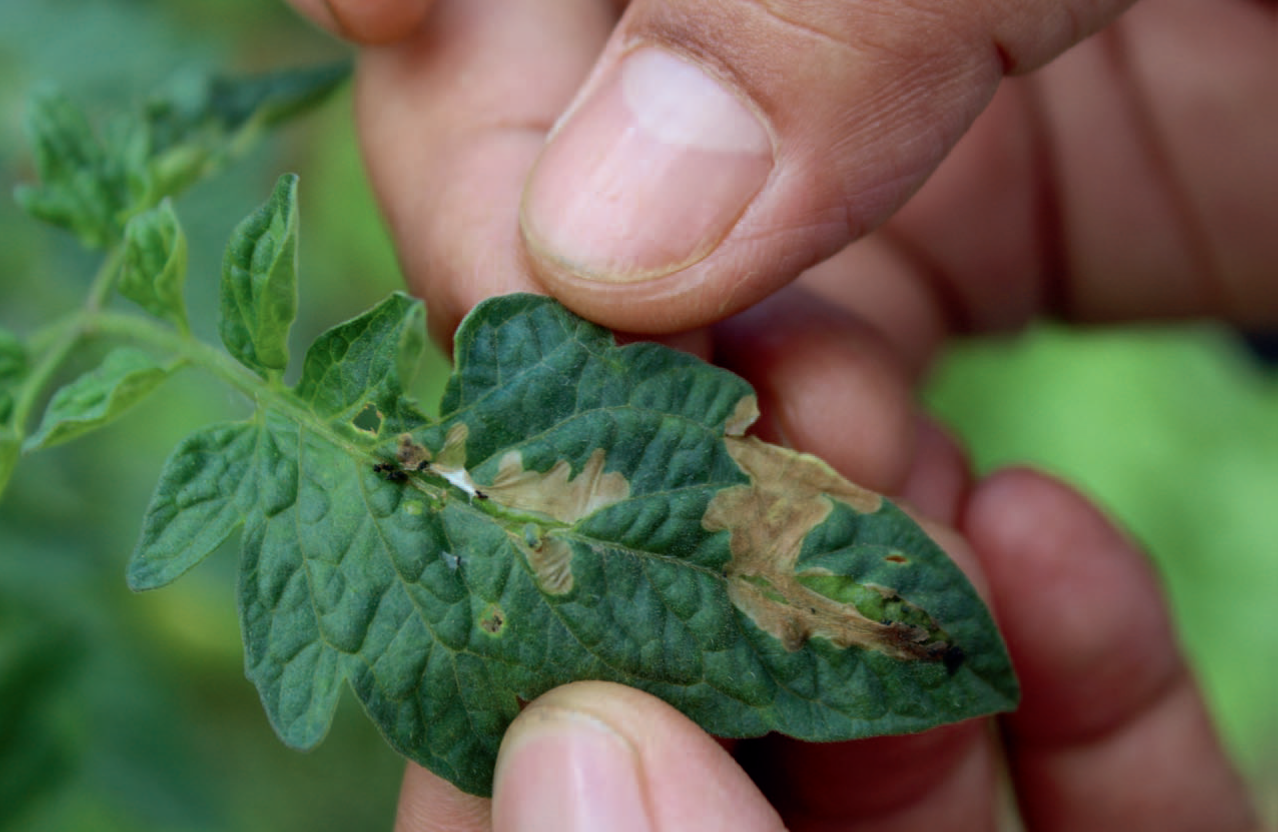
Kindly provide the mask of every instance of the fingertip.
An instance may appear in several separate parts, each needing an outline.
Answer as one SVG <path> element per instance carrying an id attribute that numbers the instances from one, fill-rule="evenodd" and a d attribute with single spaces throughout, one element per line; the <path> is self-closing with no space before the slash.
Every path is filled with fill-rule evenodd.
<path id="1" fill-rule="evenodd" d="M 780 830 L 780 820 L 740 768 L 716 741 L 671 706 L 640 691 L 605 682 L 579 682 L 555 689 L 530 704 L 510 726 L 499 755 L 494 791 L 494 832 L 520 832 L 537 829 L 601 829 L 640 832 L 695 828 L 701 830 Z"/>
<path id="2" fill-rule="evenodd" d="M 1156 575 L 1143 553 L 1102 513 L 1075 490 L 1043 474 L 1025 468 L 997 472 L 975 488 L 964 512 L 962 528 L 983 562 L 992 587 L 994 603 L 1025 693 L 1021 709 L 1010 719 L 1025 736 L 1079 735 L 1102 730 L 1124 718 L 1184 671 Z"/>
<path id="3" fill-rule="evenodd" d="M 601 280 L 583 276 L 529 239 L 521 228 L 522 261 L 533 280 L 546 292 L 583 317 L 615 330 L 658 335 L 674 334 L 717 323 L 758 303 L 784 285 L 787 279 L 778 276 L 777 258 L 767 251 L 751 251 L 752 259 L 739 257 L 725 265 L 721 257 L 714 269 L 692 268 L 649 280 L 632 282 Z"/>
<path id="4" fill-rule="evenodd" d="M 1087 500 L 1065 485 L 1030 470 L 1012 470 L 997 474 L 976 488 L 965 514 L 965 530 L 982 558 L 994 589 L 994 601 L 1024 694 L 1019 710 L 1003 719 L 1021 811 L 1028 827 L 1045 830 L 1158 828 L 1240 830 L 1255 828 L 1256 819 L 1244 785 L 1222 748 L 1192 674 L 1180 654 L 1156 577 L 1141 551 Z"/>
<path id="5" fill-rule="evenodd" d="M 432 0 L 288 0 L 298 11 L 313 22 L 341 38 L 365 45 L 381 45 L 396 42 L 409 36 L 421 23 L 432 4 Z"/>
<path id="6" fill-rule="evenodd" d="M 607 722 L 588 712 L 544 701 L 528 709 L 511 726 L 503 741 L 495 774 L 493 822 L 495 832 L 517 832 L 556 829 L 610 829 L 619 832 L 647 832 L 654 828 L 645 796 L 645 786 L 639 756 L 631 741 Z"/>
<path id="7" fill-rule="evenodd" d="M 547 280 L 571 283 L 571 278 L 608 285 L 682 281 L 680 273 L 709 256 L 727 236 L 770 175 L 773 165 L 773 139 L 762 117 L 746 98 L 709 68 L 673 50 L 648 44 L 634 49 L 619 47 L 605 60 L 577 103 L 557 126 L 531 172 L 522 197 L 521 224 L 527 248 Z"/>

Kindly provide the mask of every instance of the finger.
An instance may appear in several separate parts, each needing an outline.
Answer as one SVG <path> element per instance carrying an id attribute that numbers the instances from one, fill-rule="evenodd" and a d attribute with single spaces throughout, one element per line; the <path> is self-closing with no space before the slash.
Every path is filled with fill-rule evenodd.
<path id="1" fill-rule="evenodd" d="M 406 769 L 399 800 L 394 832 L 488 832 L 491 828 L 491 801 L 462 792 L 450 783 L 416 764 L 409 761 Z"/>
<path id="2" fill-rule="evenodd" d="M 1114 25 L 1031 76 L 1009 79 L 931 178 L 882 230 L 805 275 L 809 288 L 853 308 L 894 342 L 912 366 L 922 369 L 947 333 L 1007 331 L 1045 313 L 1088 322 L 1212 315 L 1255 328 L 1278 323 L 1278 236 L 1268 231 L 1278 225 L 1278 171 L 1268 150 L 1278 142 L 1278 75 L 1274 62 L 1278 6 L 1244 0 L 1205 4 L 1187 0 L 1161 0 L 1139 4 Z"/>
<path id="3" fill-rule="evenodd" d="M 524 192 L 523 231 L 533 266 L 550 291 L 582 313 L 617 328 L 657 331 L 687 328 L 743 309 L 880 223 L 923 181 L 986 104 L 1005 72 L 1034 68 L 1119 14 L 1128 0 L 1049 2 L 1045 0 L 921 0 L 905 5 L 887 0 L 755 3 L 634 0 L 571 113 L 542 154 Z"/>
<path id="4" fill-rule="evenodd" d="M 763 439 L 820 455 L 843 475 L 861 485 L 887 494 L 900 491 L 909 469 L 916 433 L 908 378 L 878 334 L 856 318 L 793 288 L 715 327 L 714 361 L 744 376 L 757 390 L 762 416 L 756 430 Z"/>
<path id="5" fill-rule="evenodd" d="M 421 23 L 430 7 L 432 0 L 287 0 L 295 9 L 317 24 L 342 38 L 364 44 L 385 44 L 405 38 Z"/>
<path id="6" fill-rule="evenodd" d="M 1010 751 L 1009 764 L 1029 830 L 1126 830 L 1138 828 L 1219 831 L 1253 829 L 1257 824 L 1242 784 L 1219 745 L 1190 674 L 1178 652 L 1153 572 L 1138 550 L 1077 494 L 1045 477 L 1024 470 L 996 475 L 977 487 L 966 509 L 964 529 L 984 563 L 1009 650 L 1022 683 L 1022 707 L 1004 720 Z"/>
<path id="7" fill-rule="evenodd" d="M 1278 234 L 1278 166 L 1273 164 L 1273 149 L 1278 140 L 1278 5 L 1250 0 L 1204 4 L 1188 0 L 1161 0 L 1136 6 L 1120 24 L 1051 67 L 1040 80 L 1043 127 L 1049 131 L 1060 233 L 1059 250 L 1068 269 L 1058 311 L 1080 320 L 1111 321 L 1132 318 L 1214 315 L 1253 327 L 1278 324 Z"/>
<path id="8" fill-rule="evenodd" d="M 906 503 L 915 507 L 922 515 L 948 527 L 957 527 L 972 484 L 971 467 L 964 449 L 947 430 L 931 418 L 920 416 L 916 420 L 917 437 L 914 444 L 915 450 L 900 496 Z"/>
<path id="9" fill-rule="evenodd" d="M 599 0 L 566 0 L 550 4 L 535 0 L 438 0 L 425 24 L 401 43 L 364 52 L 357 76 L 357 111 L 367 167 L 412 288 L 427 299 L 432 332 L 446 342 L 457 322 L 475 303 L 490 295 L 539 289 L 528 279 L 518 240 L 517 207 L 521 186 L 551 124 L 563 110 L 601 48 L 615 19 L 615 9 Z"/>
<path id="10" fill-rule="evenodd" d="M 520 832 L 606 830 L 613 832 L 780 832 L 779 817 L 722 747 L 672 707 L 646 694 L 610 683 L 584 682 L 556 689 L 535 701 L 512 723 L 500 750 L 494 787 L 493 824 L 495 832 Z"/>
<path id="11" fill-rule="evenodd" d="M 993 829 L 998 807 L 993 797 L 998 758 L 983 721 L 972 721 L 904 737 L 883 737 L 844 743 L 806 744 L 778 736 L 748 743 L 741 753 L 743 762 L 781 813 L 790 832 L 885 832 L 943 828 L 957 832 Z"/>

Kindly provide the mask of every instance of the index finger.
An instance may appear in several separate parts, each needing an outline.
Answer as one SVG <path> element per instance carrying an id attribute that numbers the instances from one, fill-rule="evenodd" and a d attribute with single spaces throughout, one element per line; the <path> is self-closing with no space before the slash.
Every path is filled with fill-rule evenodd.
<path id="1" fill-rule="evenodd" d="M 471 306 L 489 296 L 517 291 L 542 291 L 529 276 L 520 254 L 518 208 L 523 182 L 548 133 L 594 61 L 615 21 L 615 8 L 602 0 L 569 0 L 553 3 L 522 0 L 439 0 L 424 25 L 402 42 L 365 51 L 358 69 L 357 106 L 366 163 L 411 286 L 428 301 L 433 334 L 444 340 Z"/>

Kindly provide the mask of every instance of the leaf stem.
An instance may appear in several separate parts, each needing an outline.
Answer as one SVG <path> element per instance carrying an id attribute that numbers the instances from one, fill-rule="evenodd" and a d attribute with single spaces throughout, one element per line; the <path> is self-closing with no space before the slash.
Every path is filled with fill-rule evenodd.
<path id="1" fill-rule="evenodd" d="M 110 249 L 92 281 L 83 307 L 50 330 L 51 338 L 24 383 L 14 405 L 12 424 L 21 433 L 25 433 L 25 427 L 43 392 L 72 351 L 93 326 L 93 322 L 108 297 L 123 261 L 124 249 L 121 244 Z"/>
<path id="2" fill-rule="evenodd" d="M 96 334 L 121 338 L 143 344 L 173 355 L 184 361 L 201 367 L 253 400 L 261 399 L 270 388 L 268 384 L 214 346 L 203 342 L 187 334 L 135 314 L 102 311 L 92 316 L 86 331 Z"/>
<path id="3" fill-rule="evenodd" d="M 259 410 L 270 409 L 343 450 L 353 458 L 368 457 L 369 447 L 358 444 L 321 419 L 290 395 L 278 378 L 263 378 L 242 365 L 224 350 L 167 326 L 134 314 L 103 311 L 93 316 L 91 331 L 96 334 L 129 340 L 175 356 L 179 361 L 193 365 L 205 370 L 241 393 L 258 406 Z M 445 496 L 448 490 L 416 479 L 412 485 L 436 502 Z"/>

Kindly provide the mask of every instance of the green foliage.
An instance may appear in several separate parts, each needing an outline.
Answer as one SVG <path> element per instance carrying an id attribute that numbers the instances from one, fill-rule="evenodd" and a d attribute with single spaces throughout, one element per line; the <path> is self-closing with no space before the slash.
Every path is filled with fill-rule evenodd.
<path id="1" fill-rule="evenodd" d="M 288 366 L 288 333 L 297 312 L 297 239 L 296 176 L 281 177 L 270 200 L 238 226 L 227 249 L 223 266 L 220 329 L 222 341 L 234 357 L 246 366 L 264 376 L 280 373 Z"/>
<path id="2" fill-rule="evenodd" d="M 83 111 L 63 93 L 48 88 L 32 98 L 25 125 L 34 153 L 40 185 L 19 187 L 15 195 L 24 209 L 33 216 L 73 232 L 87 247 L 105 249 L 119 242 L 128 219 L 206 177 L 246 147 L 266 128 L 309 108 L 326 97 L 346 76 L 349 70 L 343 65 L 236 79 L 195 77 L 153 98 L 140 111 L 113 118 L 102 131 L 95 131 Z"/>
<path id="3" fill-rule="evenodd" d="M 24 442 L 24 451 L 30 451 L 57 445 L 109 424 L 151 393 L 176 367 L 159 364 L 146 352 L 130 347 L 120 347 L 109 353 L 99 368 L 84 375 L 56 392 L 45 411 L 41 426 Z"/>
<path id="4" fill-rule="evenodd" d="M 104 248 L 116 239 L 120 230 L 120 217 L 132 202 L 128 167 L 136 162 L 136 150 L 139 133 L 123 123 L 116 123 L 106 137 L 99 136 L 92 130 L 84 113 L 62 93 L 49 89 L 32 98 L 26 121 L 27 133 L 35 151 L 36 164 L 42 185 L 20 187 L 15 194 L 23 208 L 35 217 L 70 230 L 88 247 Z"/>
<path id="5" fill-rule="evenodd" d="M 322 335 L 311 349 L 295 391 L 257 390 L 254 419 L 201 430 L 185 441 L 165 467 L 128 573 L 134 589 L 162 586 L 214 550 L 241 522 L 244 552 L 239 593 L 248 669 L 279 736 L 295 747 L 310 748 L 326 734 L 344 680 L 396 749 L 471 791 L 486 793 L 500 736 L 523 702 L 567 681 L 591 677 L 624 682 L 659 694 L 717 733 L 745 737 L 775 730 L 819 741 L 909 731 L 1012 706 L 1016 687 L 992 621 L 960 572 L 904 515 L 876 497 L 871 511 L 813 491 L 823 517 L 811 530 L 794 527 L 802 512 L 791 510 L 786 529 L 807 537 L 796 567 L 805 575 L 839 575 L 875 588 L 900 587 L 925 629 L 900 617 L 865 618 L 832 595 L 788 596 L 784 576 L 757 569 L 747 577 L 770 582 L 784 609 L 765 609 L 739 597 L 733 563 L 767 554 L 734 551 L 731 537 L 706 524 L 715 497 L 741 488 L 757 501 L 756 486 L 734 458 L 730 443 L 747 423 L 753 394 L 741 379 L 656 344 L 615 347 L 610 335 L 542 297 L 512 296 L 480 304 L 457 333 L 457 365 L 437 423 L 426 420 L 403 395 L 401 371 L 420 353 L 420 305 L 397 295 L 370 312 Z M 800 603 L 825 604 L 833 621 L 811 621 Z M 361 429 L 355 419 L 370 406 L 380 415 L 377 430 Z M 842 641 L 844 618 L 865 625 L 856 642 Z M 749 526 L 754 519 L 735 512 L 728 525 Z"/>
<path id="6" fill-rule="evenodd" d="M 18 395 L 29 369 L 29 360 L 26 348 L 19 337 L 0 327 L 0 493 L 2 493 L 17 461 L 21 445 L 21 437 L 13 425 L 12 420 Z"/>
<path id="7" fill-rule="evenodd" d="M 144 397 L 200 346 L 190 336 L 182 293 L 186 268 L 186 240 L 168 197 L 215 171 L 265 128 L 320 102 L 345 76 L 344 68 L 330 66 L 239 79 L 210 78 L 153 98 L 137 112 L 118 114 L 100 134 L 80 110 L 63 94 L 47 90 L 35 96 L 26 121 L 42 182 L 16 188 L 16 200 L 32 216 L 71 231 L 88 247 L 108 249 L 82 309 L 26 340 L 0 330 L 0 493 L 7 484 L 22 448 L 28 451 L 56 444 L 107 424 Z M 247 319 L 224 307 L 222 336 L 232 351 L 259 372 L 268 373 L 287 365 L 287 332 L 296 311 L 295 267 L 296 247 L 295 191 L 285 178 L 275 198 L 243 225 L 226 257 L 227 282 L 241 294 L 223 296 L 254 312 Z M 173 362 L 156 362 L 138 349 L 117 349 L 98 368 L 56 392 L 35 435 L 27 436 L 27 424 L 46 389 L 71 353 L 89 336 L 112 333 L 141 340 L 175 356 Z M 149 320 L 116 317 L 103 309 L 115 289 L 170 326 L 161 328 Z"/>
<path id="8" fill-rule="evenodd" d="M 117 288 L 121 295 L 133 301 L 155 317 L 165 320 L 184 332 L 189 329 L 183 291 L 187 266 L 187 241 L 171 201 L 167 198 L 157 206 L 137 215 L 126 225 L 124 261 Z"/>
<path id="9" fill-rule="evenodd" d="M 234 607 L 234 557 L 210 565 L 165 593 L 134 596 L 121 578 L 143 509 L 165 455 L 193 426 L 244 412 L 241 400 L 200 370 L 178 373 L 126 417 L 87 437 L 22 456 L 22 444 L 40 425 L 52 393 L 96 366 L 115 347 L 134 344 L 166 362 L 176 353 L 129 329 L 152 322 L 128 301 L 104 291 L 92 314 L 85 293 L 96 264 L 74 235 L 30 220 L 15 201 L 0 200 L 0 331 L 11 333 L 20 348 L 19 377 L 0 381 L 9 417 L 0 421 L 0 458 L 8 489 L 0 503 L 0 644 L 26 644 L 51 667 L 46 674 L 27 661 L 0 661 L 0 828 L 36 832 L 75 830 L 147 832 L 390 828 L 403 763 L 360 715 L 352 696 L 321 750 L 296 755 L 265 729 L 255 690 L 245 682 Z M 0 195 L 37 175 L 33 155 L 19 145 L 32 85 L 58 85 L 82 106 L 96 135 L 104 135 L 117 114 L 152 100 L 157 80 L 169 90 L 186 87 L 209 67 L 257 68 L 341 57 L 341 47 L 303 24 L 286 6 L 222 0 L 207 5 L 208 21 L 193 13 L 191 2 L 101 0 L 4 0 L 0 13 Z M 355 162 L 344 186 L 308 150 L 348 141 L 349 91 L 341 91 L 342 101 L 277 135 L 255 128 L 233 150 L 234 162 L 175 199 L 192 261 L 185 293 L 196 335 L 216 343 L 218 258 L 235 221 L 268 191 L 285 153 L 303 166 L 309 183 L 312 260 L 305 307 L 293 331 L 302 344 L 346 310 L 363 308 L 399 283 L 388 247 L 383 261 L 361 260 L 358 271 L 341 267 L 347 229 L 371 236 L 379 229 Z M 340 224 L 314 208 L 321 194 L 346 206 Z M 113 264 L 116 289 L 123 278 L 118 248 L 107 247 L 104 265 Z"/>
<path id="10" fill-rule="evenodd" d="M 127 141 L 95 143 L 87 123 L 57 108 L 67 126 L 35 132 L 52 159 L 63 136 L 69 155 L 41 167 L 51 178 L 20 196 L 27 208 L 109 251 L 84 308 L 51 334 L 28 372 L 28 347 L 11 337 L 0 368 L 19 390 L 8 410 L 18 437 L 55 368 L 88 336 L 132 340 L 53 394 L 24 451 L 54 446 L 112 423 L 182 365 L 206 370 L 241 392 L 255 407 L 249 419 L 200 428 L 183 440 L 164 467 L 126 574 L 133 589 L 160 587 L 188 571 L 238 531 L 243 549 L 238 594 L 247 670 L 278 733 L 290 747 L 311 748 L 327 734 L 345 682 L 394 748 L 476 794 L 489 792 L 496 747 L 521 703 L 572 679 L 608 679 L 661 695 L 715 734 L 751 737 L 774 730 L 816 741 L 912 731 L 1013 707 L 1018 693 L 1007 655 L 989 614 L 961 573 L 912 521 L 882 498 L 846 482 L 819 460 L 745 437 L 758 410 L 745 381 L 682 353 L 649 343 L 618 347 L 610 334 L 540 296 L 508 296 L 479 305 L 456 333 L 456 365 L 435 421 L 424 415 L 408 391 L 426 345 L 422 305 L 401 293 L 318 336 L 307 351 L 296 384 L 286 385 L 289 333 L 297 313 L 298 177 L 282 176 L 269 200 L 237 226 L 225 250 L 220 295 L 222 352 L 190 335 L 183 297 L 186 243 L 167 191 L 186 186 L 189 154 L 207 158 L 205 123 L 232 145 L 238 130 L 289 110 L 297 89 L 253 80 L 242 95 L 205 95 L 192 118 L 179 108 L 152 109 Z M 110 311 L 113 292 L 134 301 L 149 317 Z"/>
<path id="11" fill-rule="evenodd" d="M 0 828 L 8 828 L 30 804 L 40 799 L 69 767 L 69 749 L 50 737 L 56 733 L 50 722 L 47 703 L 58 695 L 71 665 L 65 658 L 76 649 L 74 639 L 67 630 L 12 598 L 5 598 L 0 611 L 0 712 L 6 715 L 0 723 L 0 792 Z"/>

